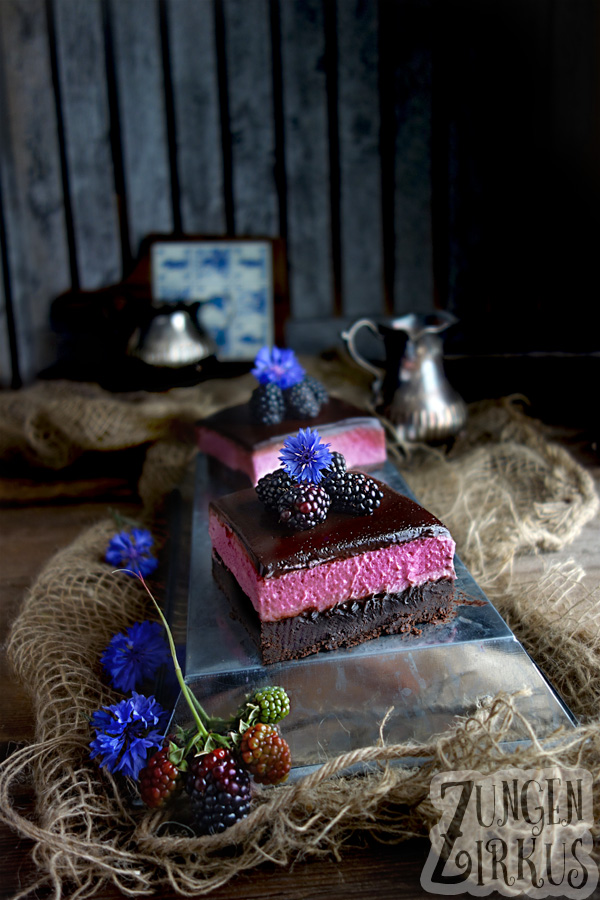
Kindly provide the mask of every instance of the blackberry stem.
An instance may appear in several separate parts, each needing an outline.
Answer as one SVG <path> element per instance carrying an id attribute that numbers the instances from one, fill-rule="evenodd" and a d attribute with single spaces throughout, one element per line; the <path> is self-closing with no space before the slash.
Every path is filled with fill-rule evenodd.
<path id="1" fill-rule="evenodd" d="M 196 744 L 198 735 L 202 738 L 206 746 L 210 741 L 219 746 L 232 749 L 233 736 L 220 733 L 215 729 L 223 729 L 230 732 L 240 722 L 241 716 L 246 709 L 256 710 L 260 707 L 248 703 L 240 710 L 228 719 L 209 716 L 186 683 L 177 656 L 173 637 L 168 623 L 161 608 L 149 588 L 140 572 L 132 572 L 140 581 L 151 600 L 164 626 L 175 671 L 176 677 L 197 728 L 197 734 L 193 734 L 186 747 L 186 756 Z"/>

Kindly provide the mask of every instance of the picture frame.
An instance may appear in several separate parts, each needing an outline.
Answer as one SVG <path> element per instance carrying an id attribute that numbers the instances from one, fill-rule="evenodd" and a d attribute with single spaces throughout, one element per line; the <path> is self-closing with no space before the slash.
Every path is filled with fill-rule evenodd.
<path id="1" fill-rule="evenodd" d="M 252 362 L 261 346 L 283 345 L 283 325 L 289 309 L 284 243 L 281 239 L 265 237 L 246 237 L 154 235 L 145 242 L 149 257 L 152 304 L 186 301 L 199 303 L 197 314 L 199 323 L 215 343 L 217 359 L 222 362 Z"/>

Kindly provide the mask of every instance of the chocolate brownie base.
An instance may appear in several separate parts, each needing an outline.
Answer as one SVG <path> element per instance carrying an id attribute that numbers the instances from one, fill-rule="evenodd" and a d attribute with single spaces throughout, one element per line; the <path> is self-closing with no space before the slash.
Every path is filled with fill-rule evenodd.
<path id="1" fill-rule="evenodd" d="M 216 581 L 231 602 L 233 615 L 241 620 L 256 643 L 265 664 L 303 658 L 317 652 L 355 646 L 386 634 L 411 633 L 421 624 L 445 622 L 454 615 L 454 581 L 444 580 L 413 587 L 397 594 L 380 594 L 357 600 L 349 600 L 321 613 L 311 610 L 297 616 L 273 622 L 261 622 L 255 612 L 249 599 L 241 589 L 237 581 L 215 553 L 213 559 L 213 574 Z"/>

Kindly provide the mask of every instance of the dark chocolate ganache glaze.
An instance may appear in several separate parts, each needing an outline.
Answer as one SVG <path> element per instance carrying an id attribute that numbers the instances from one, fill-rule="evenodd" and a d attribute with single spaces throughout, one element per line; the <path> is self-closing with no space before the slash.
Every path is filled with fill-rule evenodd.
<path id="1" fill-rule="evenodd" d="M 450 537 L 448 530 L 436 517 L 408 498 L 396 492 L 383 482 L 376 481 L 384 495 L 380 506 L 371 516 L 359 516 L 330 512 L 326 521 L 307 531 L 293 531 L 278 523 L 276 516 L 264 508 L 253 488 L 233 493 L 210 503 L 210 511 L 239 538 L 259 574 L 265 577 L 278 576 L 295 569 L 310 568 L 332 560 L 348 558 L 368 551 L 424 537 Z"/>
<path id="2" fill-rule="evenodd" d="M 354 406 L 336 398 L 331 398 L 322 406 L 318 415 L 311 419 L 287 419 L 275 425 L 264 425 L 251 422 L 249 404 L 243 404 L 222 410 L 198 422 L 198 428 L 217 432 L 233 440 L 246 449 L 250 451 L 280 436 L 283 440 L 290 434 L 295 433 L 301 428 L 322 429 L 327 426 L 343 421 L 351 425 L 354 419 L 357 425 L 363 422 L 371 422 L 378 426 L 378 420 Z"/>

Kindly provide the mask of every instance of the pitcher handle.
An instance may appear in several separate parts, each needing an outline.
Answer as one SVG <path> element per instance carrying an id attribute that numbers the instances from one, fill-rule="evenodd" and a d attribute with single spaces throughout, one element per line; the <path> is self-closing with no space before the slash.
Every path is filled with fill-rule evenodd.
<path id="1" fill-rule="evenodd" d="M 371 364 L 361 356 L 356 348 L 354 341 L 355 336 L 361 328 L 366 327 L 370 329 L 377 337 L 381 339 L 380 333 L 375 323 L 366 318 L 362 318 L 353 323 L 351 327 L 347 330 L 342 332 L 341 336 L 346 343 L 349 352 L 351 356 L 358 365 L 373 374 L 377 379 L 381 379 L 385 372 L 384 370 Z"/>

